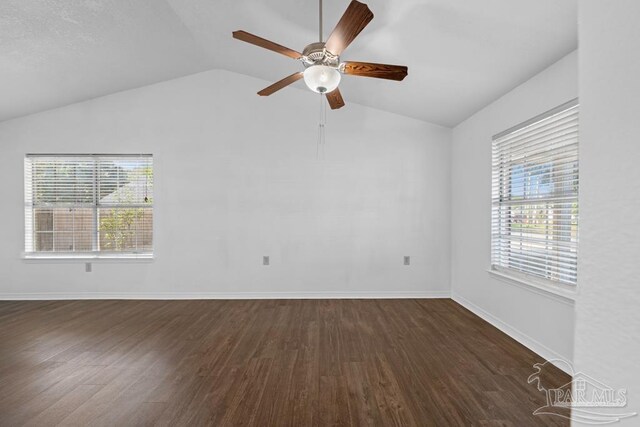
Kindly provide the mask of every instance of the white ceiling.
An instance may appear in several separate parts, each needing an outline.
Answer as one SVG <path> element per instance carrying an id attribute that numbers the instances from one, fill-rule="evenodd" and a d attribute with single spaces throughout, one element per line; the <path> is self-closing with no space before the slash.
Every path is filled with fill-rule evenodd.
<path id="1" fill-rule="evenodd" d="M 0 121 L 27 114 L 213 68 L 221 68 L 273 81 L 300 69 L 302 64 L 288 58 L 233 39 L 230 32 L 242 29 L 297 50 L 318 38 L 317 1 L 311 0 L 1 0 L 0 9 Z M 409 76 L 402 82 L 345 76 L 340 90 L 348 103 L 354 102 L 447 126 L 455 125 L 517 85 L 577 48 L 577 0 L 365 0 L 376 17 L 343 55 L 341 59 L 409 65 Z M 348 4 L 348 0 L 325 0 L 325 39 Z M 248 91 L 259 91 L 262 87 L 246 87 Z"/>

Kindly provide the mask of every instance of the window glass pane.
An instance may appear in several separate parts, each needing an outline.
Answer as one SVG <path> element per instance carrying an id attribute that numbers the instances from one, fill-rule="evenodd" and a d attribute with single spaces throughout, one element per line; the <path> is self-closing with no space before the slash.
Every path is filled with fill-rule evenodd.
<path id="1" fill-rule="evenodd" d="M 151 204 L 153 196 L 153 173 L 150 159 L 117 159 L 115 160 L 104 160 L 100 161 L 99 170 L 99 204 L 104 205 L 133 204 Z"/>
<path id="2" fill-rule="evenodd" d="M 93 203 L 93 181 L 94 165 L 93 161 L 44 159 L 34 161 L 32 170 L 33 190 L 33 196 L 35 204 L 48 203 L 65 203 L 69 204 L 80 203 Z"/>
<path id="3" fill-rule="evenodd" d="M 153 209 L 149 208 L 144 208 L 140 220 L 137 225 L 138 235 L 137 245 L 139 249 L 146 251 L 151 251 L 153 248 Z"/>
<path id="4" fill-rule="evenodd" d="M 72 232 L 61 231 L 59 232 L 54 232 L 54 250 L 57 252 L 74 252 L 74 237 Z"/>
<path id="5" fill-rule="evenodd" d="M 36 232 L 43 231 L 53 231 L 53 210 L 49 209 L 34 209 L 34 228 Z"/>
<path id="6" fill-rule="evenodd" d="M 89 252 L 93 250 L 93 232 L 76 232 L 74 235 L 74 250 L 81 252 Z"/>
<path id="7" fill-rule="evenodd" d="M 123 251 L 144 251 L 152 249 L 152 208 L 131 207 L 127 208 L 99 208 L 99 241 L 101 251 L 114 251 L 118 252 Z"/>
<path id="8" fill-rule="evenodd" d="M 76 208 L 72 210 L 73 217 L 72 215 L 73 230 L 77 233 L 82 233 L 86 232 L 91 233 L 94 226 L 94 222 L 93 217 L 94 213 L 92 208 Z"/>
<path id="9" fill-rule="evenodd" d="M 92 238 L 93 228 L 93 208 L 48 208 L 44 209 L 36 208 L 34 209 L 35 233 L 47 232 L 51 234 L 51 237 L 39 237 L 46 240 L 48 246 L 36 245 L 38 247 L 46 247 L 49 249 L 35 249 L 38 250 L 53 250 L 57 252 L 91 251 L 93 248 Z"/>
<path id="10" fill-rule="evenodd" d="M 35 250 L 44 252 L 53 251 L 53 232 L 37 232 L 35 238 Z"/>

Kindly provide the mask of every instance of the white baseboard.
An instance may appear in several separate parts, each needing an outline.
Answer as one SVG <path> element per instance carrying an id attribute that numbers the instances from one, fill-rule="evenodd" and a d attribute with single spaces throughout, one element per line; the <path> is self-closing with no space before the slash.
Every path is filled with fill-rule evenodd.
<path id="1" fill-rule="evenodd" d="M 408 299 L 450 298 L 450 291 L 411 291 L 407 292 L 399 291 L 386 292 L 370 291 L 337 292 L 331 291 L 323 291 L 319 292 L 186 292 L 166 293 L 162 292 L 144 293 L 91 292 L 83 293 L 10 293 L 0 294 L 0 300 L 81 300 L 94 299 L 151 300 L 215 299 L 225 300 L 230 299 Z"/>
<path id="2" fill-rule="evenodd" d="M 553 363 L 555 359 L 570 362 L 572 361 L 547 347 L 543 344 L 504 322 L 498 318 L 464 298 L 457 294 L 452 294 L 451 299 L 478 316 L 534 352 L 544 359 Z M 566 371 L 567 365 L 560 363 L 553 364 L 571 376 L 574 373 Z"/>

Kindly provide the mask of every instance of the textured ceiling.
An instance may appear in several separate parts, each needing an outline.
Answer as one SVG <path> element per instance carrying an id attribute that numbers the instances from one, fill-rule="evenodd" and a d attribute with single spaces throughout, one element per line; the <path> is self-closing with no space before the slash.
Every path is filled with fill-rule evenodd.
<path id="1" fill-rule="evenodd" d="M 318 38 L 317 1 L 290 0 L 1 0 L 0 12 L 0 120 L 27 114 L 212 68 L 221 68 L 273 81 L 302 68 L 299 62 L 230 38 L 232 30 L 243 29 L 297 50 Z M 454 125 L 573 50 L 577 48 L 577 0 L 365 0 L 375 15 L 374 19 L 343 55 L 341 59 L 409 65 L 409 75 L 402 83 L 346 76 L 340 86 L 347 103 L 354 102 L 448 126 Z M 348 4 L 348 0 L 325 0 L 325 39 Z M 260 87 L 247 87 L 248 91 L 259 91 Z M 303 89 L 303 81 L 295 84 Z"/>

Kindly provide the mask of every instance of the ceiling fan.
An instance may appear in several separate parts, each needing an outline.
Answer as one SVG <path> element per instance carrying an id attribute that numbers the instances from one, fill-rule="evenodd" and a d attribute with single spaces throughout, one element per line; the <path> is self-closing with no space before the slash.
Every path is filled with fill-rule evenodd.
<path id="1" fill-rule="evenodd" d="M 297 72 L 273 84 L 258 92 L 259 96 L 268 96 L 285 87 L 303 78 L 310 90 L 321 94 L 325 94 L 331 109 L 339 109 L 345 105 L 344 101 L 338 87 L 342 74 L 348 75 L 370 77 L 401 81 L 408 75 L 408 68 L 404 66 L 351 61 L 341 62 L 339 57 L 349 45 L 374 17 L 367 5 L 356 0 L 352 0 L 326 42 L 323 41 L 322 30 L 322 0 L 319 0 L 319 42 L 312 43 L 306 46 L 301 53 L 252 34 L 239 30 L 233 32 L 233 37 L 260 47 L 271 50 L 294 59 L 301 61 L 305 68 L 303 72 Z"/>

